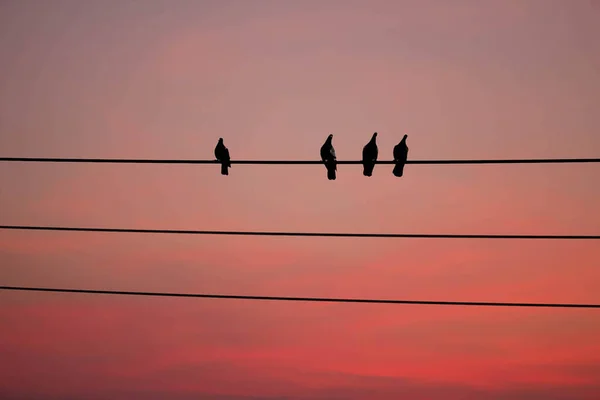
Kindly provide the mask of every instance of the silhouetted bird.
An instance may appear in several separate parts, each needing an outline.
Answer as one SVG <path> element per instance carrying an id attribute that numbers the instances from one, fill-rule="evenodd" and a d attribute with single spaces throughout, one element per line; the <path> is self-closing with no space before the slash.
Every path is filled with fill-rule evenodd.
<path id="1" fill-rule="evenodd" d="M 333 135 L 331 133 L 322 146 L 320 150 L 320 154 L 323 161 L 327 169 L 327 176 L 329 180 L 335 180 L 337 167 L 336 156 L 335 151 L 333 147 L 332 142 Z"/>
<path id="2" fill-rule="evenodd" d="M 221 162 L 221 175 L 228 175 L 228 168 L 231 167 L 230 160 L 229 150 L 225 146 L 223 143 L 223 138 L 219 138 L 218 144 L 216 146 L 214 152 L 216 159 Z"/>
<path id="3" fill-rule="evenodd" d="M 395 163 L 395 166 L 393 170 L 393 174 L 398 177 L 402 177 L 405 164 L 407 160 L 408 150 L 409 150 L 406 144 L 407 135 L 405 134 L 403 138 L 398 145 L 395 146 L 393 150 L 393 155 Z"/>
<path id="4" fill-rule="evenodd" d="M 376 142 L 377 132 L 375 132 L 372 136 L 371 140 L 364 146 L 362 154 L 363 171 L 363 175 L 368 177 L 372 176 L 373 171 L 378 155 L 378 150 Z"/>

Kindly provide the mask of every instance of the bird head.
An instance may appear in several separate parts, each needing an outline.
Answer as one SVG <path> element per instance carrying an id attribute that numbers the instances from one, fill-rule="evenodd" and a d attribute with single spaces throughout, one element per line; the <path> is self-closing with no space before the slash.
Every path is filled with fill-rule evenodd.
<path id="1" fill-rule="evenodd" d="M 218 142 L 221 143 L 223 143 L 223 138 L 219 138 Z"/>

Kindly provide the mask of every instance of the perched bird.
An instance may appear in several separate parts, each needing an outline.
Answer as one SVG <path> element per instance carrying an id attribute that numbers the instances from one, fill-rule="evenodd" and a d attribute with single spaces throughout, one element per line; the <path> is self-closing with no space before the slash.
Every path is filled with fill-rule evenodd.
<path id="1" fill-rule="evenodd" d="M 230 160 L 229 150 L 225 146 L 223 143 L 223 138 L 219 138 L 218 144 L 216 146 L 214 152 L 216 159 L 221 162 L 221 175 L 228 175 L 228 168 L 231 167 Z"/>
<path id="2" fill-rule="evenodd" d="M 375 132 L 372 136 L 371 140 L 364 146 L 362 154 L 363 171 L 363 175 L 368 177 L 372 176 L 373 171 L 378 155 L 378 150 L 376 142 L 377 132 Z"/>
<path id="3" fill-rule="evenodd" d="M 329 180 L 335 180 L 337 167 L 336 156 L 335 151 L 333 147 L 332 142 L 333 135 L 329 133 L 329 135 L 325 142 L 321 147 L 320 152 L 321 158 L 325 165 L 327 169 L 327 176 Z"/>
<path id="4" fill-rule="evenodd" d="M 403 174 L 403 170 L 407 159 L 408 151 L 409 150 L 406 144 L 407 135 L 405 134 L 403 138 L 398 145 L 395 146 L 393 150 L 393 154 L 395 165 L 393 172 L 394 176 L 401 177 Z"/>

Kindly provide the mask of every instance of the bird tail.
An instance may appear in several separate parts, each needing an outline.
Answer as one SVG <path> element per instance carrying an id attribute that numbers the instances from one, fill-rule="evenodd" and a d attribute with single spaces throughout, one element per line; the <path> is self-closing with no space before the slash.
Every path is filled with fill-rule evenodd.
<path id="1" fill-rule="evenodd" d="M 402 177 L 403 175 L 404 163 L 396 163 L 395 166 L 393 170 L 393 174 L 398 177 Z"/>
<path id="2" fill-rule="evenodd" d="M 366 163 L 364 163 L 363 166 L 363 175 L 368 177 L 372 176 L 373 170 L 374 168 L 374 164 Z"/>
<path id="3" fill-rule="evenodd" d="M 329 170 L 328 168 L 328 172 L 327 176 L 329 180 L 335 180 L 336 178 L 336 173 L 335 169 L 330 168 Z"/>
<path id="4" fill-rule="evenodd" d="M 230 165 L 227 163 L 225 162 L 221 164 L 221 174 L 224 175 L 228 175 L 228 169 Z"/>
<path id="5" fill-rule="evenodd" d="M 330 161 L 326 163 L 327 172 L 327 176 L 329 180 L 335 180 L 336 178 L 336 162 L 334 161 Z"/>

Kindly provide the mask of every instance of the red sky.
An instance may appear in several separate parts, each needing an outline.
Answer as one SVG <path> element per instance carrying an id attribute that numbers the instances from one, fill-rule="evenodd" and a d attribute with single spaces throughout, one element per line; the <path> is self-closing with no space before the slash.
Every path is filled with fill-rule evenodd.
<path id="1" fill-rule="evenodd" d="M 412 159 L 598 157 L 600 153 L 600 3 L 594 0 L 386 1 L 244 1 L 25 0 L 0 2 L 0 156 L 212 159 L 217 138 L 223 137 L 234 159 L 318 159 L 321 143 L 333 132 L 338 160 L 358 159 L 372 132 L 377 131 L 381 159 L 391 159 L 392 149 L 406 131 Z M 458 308 L 454 307 L 283 303 L 0 292 L 0 396 L 4 399 L 207 399 L 211 400 L 422 399 L 596 399 L 600 389 L 600 314 L 596 310 Z M 1 224 L 183 229 L 433 233 L 599 234 L 599 165 L 406 166 L 404 178 L 394 178 L 391 165 L 376 165 L 373 177 L 365 178 L 359 165 L 340 165 L 336 182 L 328 181 L 322 165 L 234 165 L 226 178 L 215 165 L 0 164 L 0 220 Z M 600 246 L 594 241 L 518 241 L 184 236 L 16 231 L 0 231 L 0 282 L 5 285 L 266 295 L 359 297 L 481 301 L 600 302 Z"/>

